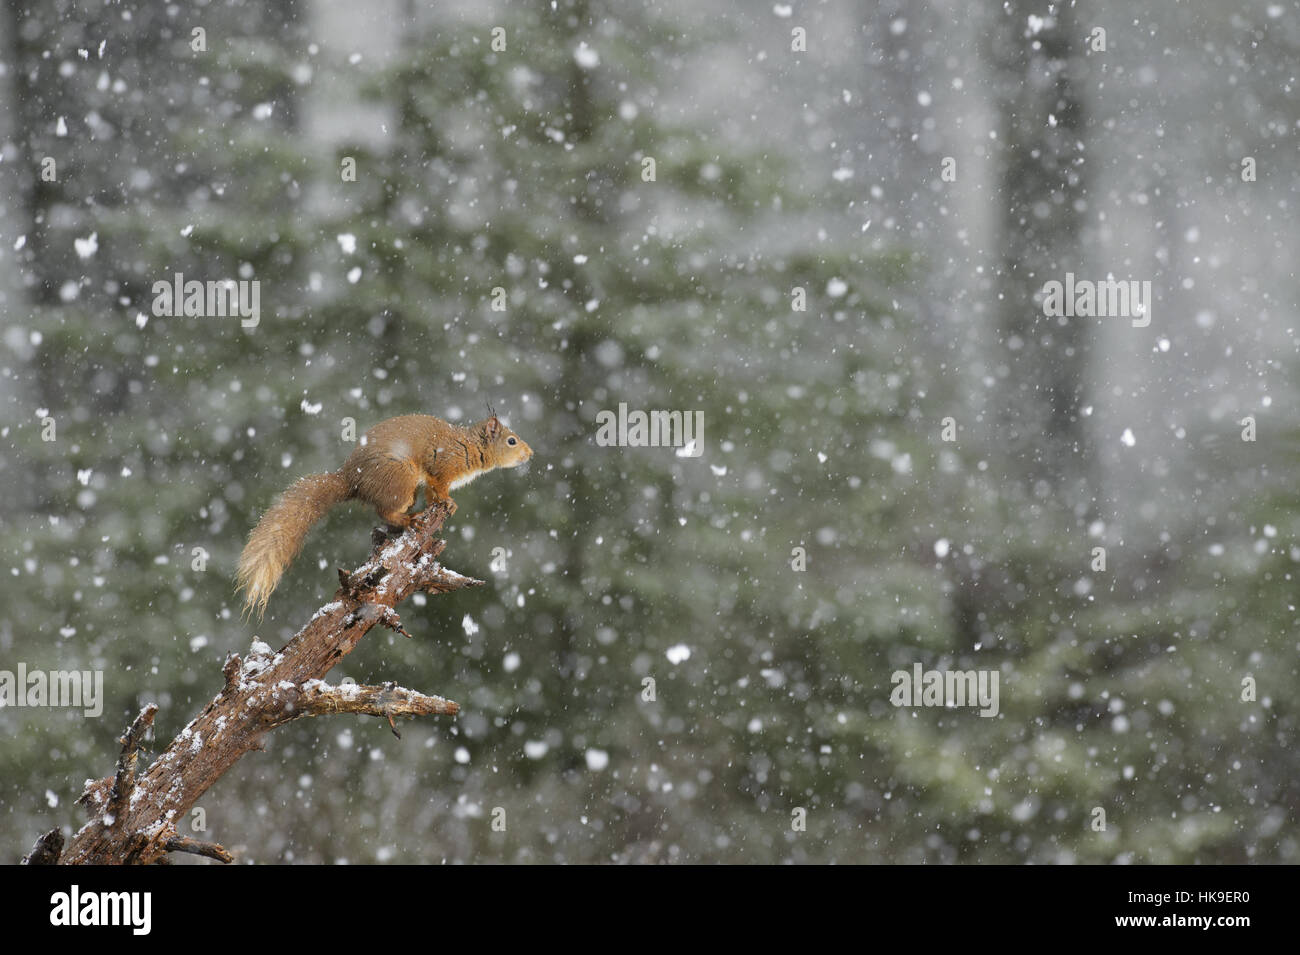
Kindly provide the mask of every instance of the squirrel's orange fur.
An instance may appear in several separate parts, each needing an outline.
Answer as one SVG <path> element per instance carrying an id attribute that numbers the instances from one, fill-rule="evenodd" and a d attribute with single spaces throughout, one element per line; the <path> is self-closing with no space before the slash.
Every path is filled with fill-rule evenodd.
<path id="1" fill-rule="evenodd" d="M 532 457 L 532 449 L 494 415 L 470 427 L 459 427 L 429 415 L 407 415 L 386 419 L 370 429 L 339 471 L 306 476 L 293 483 L 261 517 L 242 552 L 237 573 L 238 588 L 246 591 L 245 613 L 256 609 L 260 616 L 285 570 L 300 551 L 309 529 L 336 505 L 353 498 L 372 505 L 387 524 L 406 528 L 419 486 L 425 486 L 427 502 L 446 502 L 453 514 L 456 508 L 448 493 L 492 469 L 516 467 Z"/>

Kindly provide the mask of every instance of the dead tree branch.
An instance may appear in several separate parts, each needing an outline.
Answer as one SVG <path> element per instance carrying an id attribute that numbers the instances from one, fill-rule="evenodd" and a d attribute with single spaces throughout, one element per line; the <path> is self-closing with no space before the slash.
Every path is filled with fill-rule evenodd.
<path id="1" fill-rule="evenodd" d="M 92 818 L 64 847 L 58 829 L 42 835 L 25 861 L 31 864 L 146 864 L 163 862 L 170 851 L 190 852 L 226 862 L 233 861 L 224 847 L 179 835 L 177 826 L 198 800 L 244 753 L 262 748 L 263 737 L 274 728 L 303 717 L 347 713 L 385 717 L 396 734 L 395 716 L 455 715 L 458 704 L 387 683 L 381 686 L 329 685 L 322 679 L 376 623 L 409 637 L 394 608 L 414 592 L 444 593 L 483 583 L 446 569 L 436 560 L 446 543 L 435 537 L 447 515 L 445 505 L 433 505 L 414 519 L 411 526 L 394 541 L 379 533 L 369 562 L 351 573 L 339 570 L 340 589 L 278 653 L 256 640 L 245 658 L 232 654 L 223 667 L 224 687 L 199 716 L 183 729 L 142 775 L 136 773 L 139 751 L 154 722 L 157 706 L 145 707 L 122 738 L 122 750 L 113 776 L 90 783 L 79 801 L 87 807 Z"/>

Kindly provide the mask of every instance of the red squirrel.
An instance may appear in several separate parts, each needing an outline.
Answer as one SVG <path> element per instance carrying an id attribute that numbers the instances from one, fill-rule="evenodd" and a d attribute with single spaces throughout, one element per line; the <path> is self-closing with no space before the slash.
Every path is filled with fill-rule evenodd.
<path id="1" fill-rule="evenodd" d="M 371 428 L 338 471 L 302 477 L 286 489 L 258 521 L 241 555 L 236 576 L 239 590 L 245 590 L 245 615 L 256 609 L 260 618 L 282 575 L 300 551 L 309 529 L 337 504 L 354 499 L 373 505 L 379 516 L 391 526 L 407 528 L 418 489 L 423 484 L 428 502 L 445 502 L 453 514 L 457 507 L 448 494 L 494 468 L 513 468 L 531 459 L 532 449 L 492 413 L 488 419 L 464 428 L 430 415 L 405 415 L 384 420 Z"/>

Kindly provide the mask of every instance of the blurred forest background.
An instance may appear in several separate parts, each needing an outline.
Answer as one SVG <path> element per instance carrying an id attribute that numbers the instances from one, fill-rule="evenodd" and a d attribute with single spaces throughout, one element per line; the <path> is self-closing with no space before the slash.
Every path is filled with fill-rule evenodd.
<path id="1" fill-rule="evenodd" d="M 489 401 L 537 451 L 529 470 L 495 473 L 460 491 L 443 560 L 489 586 L 404 607 L 413 642 L 375 630 L 331 677 L 400 684 L 460 701 L 459 718 L 405 723 L 400 742 L 382 721 L 342 717 L 294 723 L 236 766 L 202 801 L 209 838 L 252 862 L 1300 862 L 1297 595 L 1300 519 L 1296 375 L 1300 10 L 1294 2 L 962 0 L 784 3 L 233 2 L 191 5 L 5 0 L 0 15 L 0 669 L 104 669 L 106 706 L 97 720 L 76 710 L 0 708 L 0 859 L 15 862 L 48 827 L 79 828 L 83 781 L 111 772 L 119 734 L 144 703 L 159 702 L 158 743 L 168 741 L 219 690 L 221 661 L 257 637 L 279 648 L 367 554 L 373 513 L 346 505 L 316 530 L 259 624 L 239 621 L 232 572 L 249 528 L 297 475 L 336 468 L 349 452 L 342 425 L 416 412 L 476 421 Z M 1044 319 L 1037 292 L 1065 274 L 1152 281 L 1153 319 Z M 1000 714 L 890 706 L 891 672 L 924 667 L 999 670 Z M 595 414 L 619 406 L 704 412 L 704 455 L 595 445 Z M 261 321 L 153 316 L 153 284 L 174 275 L 260 281 Z"/>

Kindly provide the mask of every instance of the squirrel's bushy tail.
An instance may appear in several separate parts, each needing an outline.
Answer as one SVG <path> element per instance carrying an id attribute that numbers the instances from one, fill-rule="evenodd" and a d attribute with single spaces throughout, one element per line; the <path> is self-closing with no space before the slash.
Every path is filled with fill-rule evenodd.
<path id="1" fill-rule="evenodd" d="M 336 472 L 310 475 L 298 480 L 285 491 L 263 515 L 252 532 L 240 558 L 236 578 L 239 590 L 245 590 L 245 614 L 256 609 L 260 618 L 283 573 L 299 552 L 309 529 L 333 507 L 351 497 L 349 485 L 344 477 Z"/>

